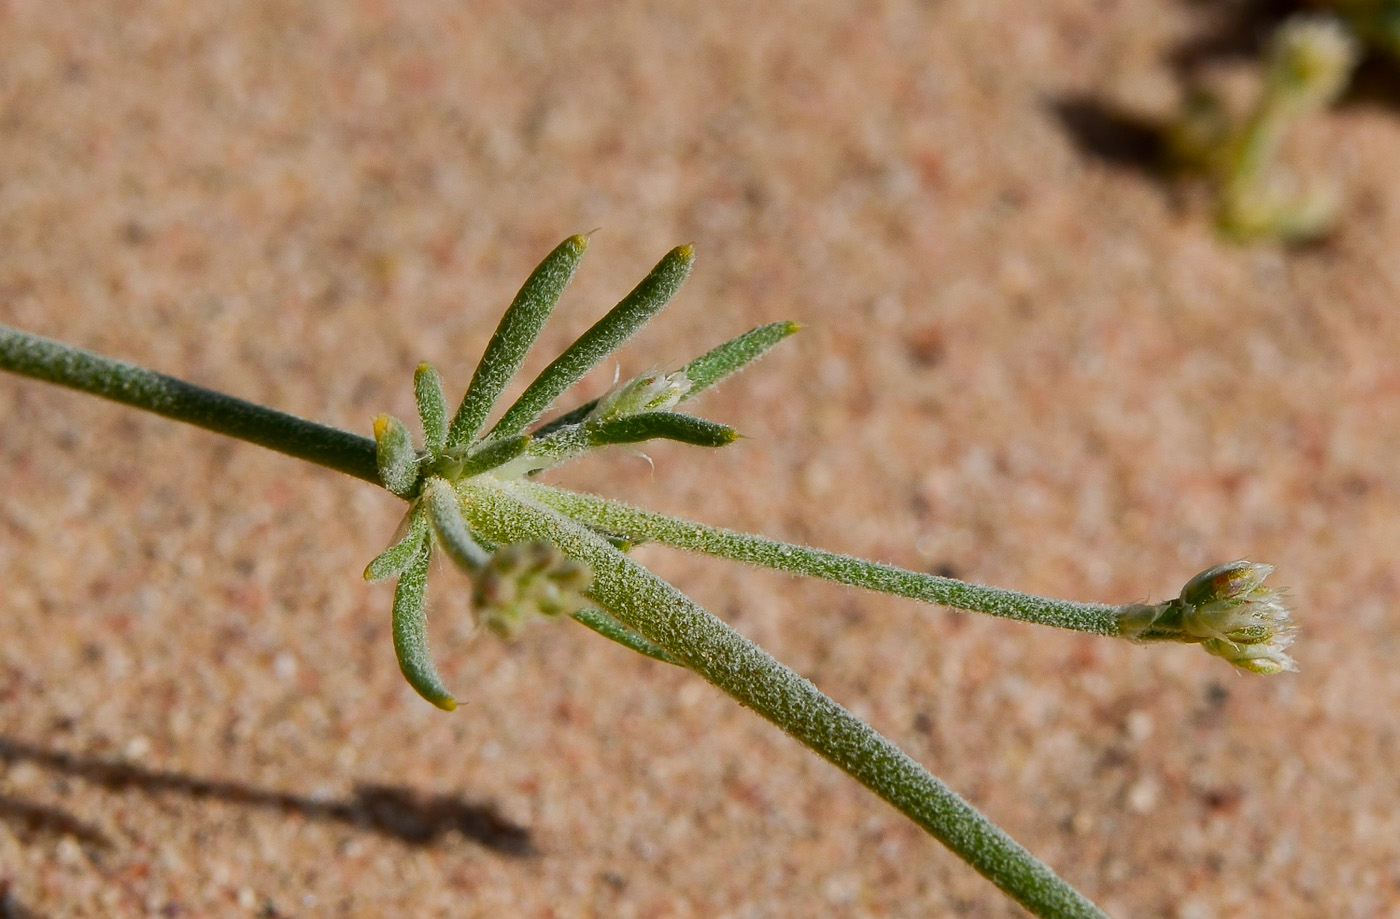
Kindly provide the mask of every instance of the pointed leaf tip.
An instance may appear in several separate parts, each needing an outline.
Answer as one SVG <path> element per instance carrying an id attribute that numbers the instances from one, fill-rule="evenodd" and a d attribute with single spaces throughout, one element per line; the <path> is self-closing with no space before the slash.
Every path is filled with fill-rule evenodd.
<path id="1" fill-rule="evenodd" d="M 684 396 L 687 401 L 727 377 L 743 369 L 762 356 L 788 336 L 799 330 L 799 324 L 791 321 L 779 321 L 754 328 L 714 348 L 687 364 L 684 369 L 692 384 L 690 391 Z"/>
<path id="2" fill-rule="evenodd" d="M 514 376 L 578 267 L 588 244 L 586 236 L 574 235 L 560 243 L 536 268 L 521 288 L 501 319 L 486 349 L 465 395 L 447 431 L 446 446 L 453 449 L 465 446 L 476 438 L 496 401 Z"/>
<path id="3" fill-rule="evenodd" d="M 613 308 L 577 339 L 536 377 L 492 429 L 492 436 L 507 436 L 521 432 L 553 404 L 554 400 L 623 344 L 670 302 L 688 277 L 693 263 L 693 247 L 677 246 L 660 260 L 637 286 Z"/>
<path id="4" fill-rule="evenodd" d="M 740 436 L 733 428 L 704 419 L 684 414 L 662 411 L 640 413 L 605 422 L 587 429 L 589 443 L 594 446 L 629 444 L 655 439 L 667 439 L 697 446 L 722 447 L 731 443 Z"/>
<path id="5" fill-rule="evenodd" d="M 430 543 L 425 539 L 400 577 L 395 592 L 392 611 L 392 630 L 395 653 L 402 673 L 409 684 L 423 698 L 439 708 L 450 711 L 456 707 L 455 698 L 442 682 L 429 651 L 427 635 L 426 588 L 430 558 Z"/>

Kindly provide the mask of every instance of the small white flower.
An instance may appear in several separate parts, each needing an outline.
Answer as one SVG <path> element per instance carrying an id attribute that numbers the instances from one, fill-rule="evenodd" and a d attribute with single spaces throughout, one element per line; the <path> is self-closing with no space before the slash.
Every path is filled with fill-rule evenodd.
<path id="1" fill-rule="evenodd" d="M 1280 591 L 1263 586 L 1264 579 L 1276 569 L 1270 565 L 1241 560 L 1214 566 L 1191 579 L 1181 593 L 1182 614 L 1181 627 L 1185 634 L 1201 641 L 1206 650 L 1244 669 L 1260 673 L 1275 673 L 1285 670 L 1296 670 L 1296 664 L 1286 651 L 1296 637 L 1290 611 Z"/>
<path id="2" fill-rule="evenodd" d="M 1280 591 L 1264 586 L 1263 581 L 1275 570 L 1273 566 L 1241 560 L 1216 565 L 1191 578 L 1176 600 L 1156 605 L 1130 604 L 1118 610 L 1118 634 L 1135 641 L 1174 641 L 1200 644 L 1209 653 L 1222 658 L 1244 670 L 1264 674 L 1297 670 L 1296 662 L 1286 653 L 1296 635 L 1290 612 Z"/>

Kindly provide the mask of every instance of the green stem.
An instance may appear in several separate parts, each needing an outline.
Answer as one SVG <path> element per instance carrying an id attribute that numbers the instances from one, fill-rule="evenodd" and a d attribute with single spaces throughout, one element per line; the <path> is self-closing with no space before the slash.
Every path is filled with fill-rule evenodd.
<path id="1" fill-rule="evenodd" d="M 943 843 L 1037 916 L 1058 919 L 1107 919 L 1099 909 L 897 747 L 808 682 L 577 521 L 533 501 L 528 495 L 547 497 L 554 491 L 537 486 L 506 486 L 485 477 L 462 488 L 469 521 L 485 538 L 498 542 L 544 539 L 590 567 L 595 578 L 589 593 L 625 626 L 670 658 L 680 662 L 778 726 L 871 789 Z M 379 484 L 374 440 L 304 420 L 151 371 L 0 325 L 0 369 L 63 385 L 257 444 Z M 750 543 L 736 542 L 730 556 L 781 567 L 756 549 L 767 546 L 779 554 L 795 551 L 812 561 L 845 558 L 746 536 Z M 871 587 L 869 576 L 843 575 L 834 568 L 826 577 Z M 656 524 L 686 525 L 700 533 L 728 533 L 657 516 Z M 821 574 L 820 564 L 790 570 Z M 679 534 L 672 534 L 674 545 L 685 545 Z"/>
<path id="2" fill-rule="evenodd" d="M 645 540 L 796 574 L 823 578 L 852 586 L 1000 617 L 1108 636 L 1118 636 L 1117 606 L 1052 599 L 916 572 L 824 550 L 795 545 L 647 511 L 605 498 L 557 489 L 537 483 L 526 483 L 522 486 L 533 499 L 587 525 L 637 540 Z"/>
<path id="3" fill-rule="evenodd" d="M 620 620 L 747 707 L 752 708 L 897 808 L 1033 913 L 1042 917 L 1106 917 L 1097 907 L 886 738 L 698 604 L 575 521 L 530 499 L 524 490 L 508 483 L 481 483 L 461 487 L 470 523 L 489 539 L 503 543 L 538 539 L 559 546 L 567 555 L 590 566 L 594 579 L 589 594 Z"/>
<path id="4" fill-rule="evenodd" d="M 0 369 L 69 387 L 252 443 L 380 485 L 377 467 L 375 441 L 214 391 L 144 368 L 76 348 L 0 324 Z"/>

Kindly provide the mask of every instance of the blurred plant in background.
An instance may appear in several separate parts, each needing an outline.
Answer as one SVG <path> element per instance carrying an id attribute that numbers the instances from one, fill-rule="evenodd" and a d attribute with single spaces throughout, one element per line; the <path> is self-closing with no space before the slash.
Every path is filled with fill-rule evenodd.
<path id="1" fill-rule="evenodd" d="M 1361 52 L 1357 34 L 1364 34 L 1352 20 L 1323 15 L 1297 15 L 1285 20 L 1269 38 L 1265 55 L 1263 84 L 1253 110 L 1241 119 L 1233 118 L 1220 94 L 1200 84 L 1189 88 L 1181 114 L 1166 132 L 1167 153 L 1174 168 L 1207 176 L 1215 186 L 1217 227 L 1229 238 L 1244 241 L 1266 237 L 1299 243 L 1323 236 L 1334 226 L 1341 197 L 1337 187 L 1326 183 L 1305 185 L 1278 161 L 1284 140 L 1295 125 L 1331 105 L 1347 87 Z M 1347 7 L 1378 7 L 1382 4 L 1353 0 Z M 1400 51 L 1400 16 L 1391 35 Z"/>

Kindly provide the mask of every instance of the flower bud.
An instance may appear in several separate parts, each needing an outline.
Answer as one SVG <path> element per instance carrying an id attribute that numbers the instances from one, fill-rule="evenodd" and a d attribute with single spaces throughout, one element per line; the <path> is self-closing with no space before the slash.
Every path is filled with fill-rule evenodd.
<path id="1" fill-rule="evenodd" d="M 1319 108 L 1328 104 L 1344 89 L 1359 56 L 1358 44 L 1342 23 L 1328 16 L 1295 16 L 1284 22 L 1271 38 L 1269 50 L 1269 80 L 1279 93 L 1297 106 L 1305 108 Z"/>
<path id="2" fill-rule="evenodd" d="M 565 557 L 556 546 L 542 542 L 508 544 L 497 549 L 474 579 L 474 610 L 478 623 L 501 638 L 512 639 L 529 620 L 536 618 L 570 614 L 591 604 L 583 594 L 593 578 L 587 566 Z"/>
<path id="3" fill-rule="evenodd" d="M 683 369 L 667 374 L 653 372 L 634 378 L 616 387 L 600 399 L 597 405 L 588 415 L 588 423 L 598 423 L 640 413 L 664 411 L 671 409 L 691 390 L 692 384 Z"/>
<path id="4" fill-rule="evenodd" d="M 1181 628 L 1185 634 L 1203 642 L 1205 650 L 1251 672 L 1270 673 L 1296 669 L 1296 664 L 1285 652 L 1295 638 L 1289 610 L 1280 592 L 1264 586 L 1264 579 L 1275 570 L 1273 566 L 1240 560 L 1215 566 L 1195 576 L 1184 587 L 1180 597 L 1182 607 Z"/>
<path id="5" fill-rule="evenodd" d="M 1273 566 L 1241 560 L 1219 564 L 1190 579 L 1177 599 L 1156 605 L 1130 604 L 1118 610 L 1118 634 L 1135 641 L 1174 641 L 1200 644 L 1209 653 L 1222 658 L 1236 666 L 1255 673 L 1268 674 L 1297 669 L 1295 662 L 1285 651 L 1294 642 L 1295 630 L 1281 592 L 1264 586 L 1264 580 L 1275 570 Z"/>

